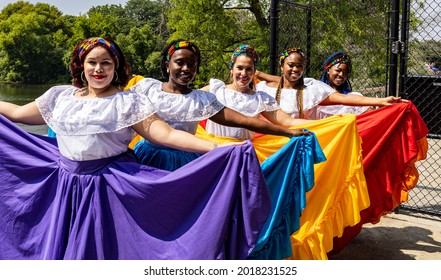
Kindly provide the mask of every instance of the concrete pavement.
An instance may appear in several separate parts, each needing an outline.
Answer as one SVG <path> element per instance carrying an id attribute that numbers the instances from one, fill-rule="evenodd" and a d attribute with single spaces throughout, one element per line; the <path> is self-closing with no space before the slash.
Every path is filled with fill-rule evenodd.
<path id="1" fill-rule="evenodd" d="M 441 217 L 418 213 L 400 208 L 396 213 L 394 212 L 382 217 L 379 223 L 375 224 L 365 224 L 359 235 L 355 237 L 349 245 L 337 254 L 330 257 L 331 260 L 441 260 Z"/>

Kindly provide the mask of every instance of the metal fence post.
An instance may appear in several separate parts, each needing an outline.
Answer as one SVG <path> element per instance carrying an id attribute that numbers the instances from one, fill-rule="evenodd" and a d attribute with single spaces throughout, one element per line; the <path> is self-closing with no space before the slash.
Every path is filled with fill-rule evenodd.
<path id="1" fill-rule="evenodd" d="M 401 32 L 401 42 L 403 42 L 401 48 L 400 65 L 399 78 L 400 76 L 399 83 L 399 92 L 400 97 L 404 93 L 405 89 L 405 77 L 407 72 L 408 54 L 408 49 L 409 27 L 409 22 L 410 24 L 409 16 L 410 4 L 410 0 L 403 0 L 402 5 L 402 9 Z"/>
<path id="2" fill-rule="evenodd" d="M 277 71 L 277 55 L 278 33 L 278 9 L 279 1 L 277 0 L 272 0 L 271 2 L 270 13 L 270 74 L 275 75 L 276 75 Z"/>
<path id="3" fill-rule="evenodd" d="M 391 21 L 390 42 L 390 49 L 391 47 L 389 62 L 390 67 L 389 72 L 389 81 L 388 96 L 396 96 L 397 90 L 397 71 L 398 53 L 400 52 L 401 46 L 400 42 L 398 41 L 399 27 L 399 6 L 400 0 L 392 0 Z"/>

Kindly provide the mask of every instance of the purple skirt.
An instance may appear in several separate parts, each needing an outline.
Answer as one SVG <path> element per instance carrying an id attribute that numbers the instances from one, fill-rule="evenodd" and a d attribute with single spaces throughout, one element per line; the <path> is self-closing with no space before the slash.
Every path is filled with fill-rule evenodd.
<path id="1" fill-rule="evenodd" d="M 219 148 L 172 172 L 157 169 L 139 164 L 130 152 L 110 158 L 80 162 L 70 160 L 60 155 L 54 139 L 28 133 L 0 115 L 0 259 L 245 259 L 254 247 L 260 231 L 270 212 L 271 202 L 258 160 L 250 143 L 240 146 Z"/>

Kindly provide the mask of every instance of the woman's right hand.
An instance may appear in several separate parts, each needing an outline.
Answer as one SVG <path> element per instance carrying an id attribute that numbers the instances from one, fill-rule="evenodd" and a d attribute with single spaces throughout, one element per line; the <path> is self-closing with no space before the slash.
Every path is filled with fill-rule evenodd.
<path id="1" fill-rule="evenodd" d="M 311 132 L 303 128 L 297 128 L 295 129 L 289 129 L 291 133 L 291 137 L 297 136 L 301 136 L 306 135 L 306 136 L 311 134 Z"/>

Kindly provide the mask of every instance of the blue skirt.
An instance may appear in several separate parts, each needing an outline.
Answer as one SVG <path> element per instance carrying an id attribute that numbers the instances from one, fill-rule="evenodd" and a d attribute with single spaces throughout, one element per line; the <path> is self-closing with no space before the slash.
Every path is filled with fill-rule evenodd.
<path id="1" fill-rule="evenodd" d="M 135 155 L 140 163 L 150 166 L 165 170 L 173 171 L 198 158 L 202 155 L 197 153 L 187 152 L 170 148 L 163 146 L 156 145 L 144 139 L 137 142 L 134 148 Z"/>

